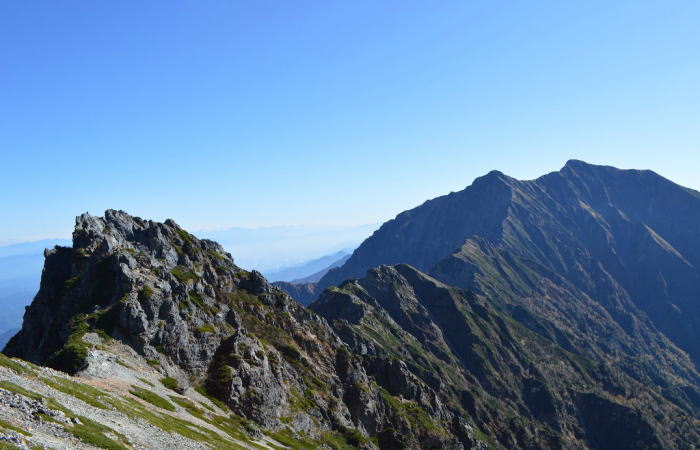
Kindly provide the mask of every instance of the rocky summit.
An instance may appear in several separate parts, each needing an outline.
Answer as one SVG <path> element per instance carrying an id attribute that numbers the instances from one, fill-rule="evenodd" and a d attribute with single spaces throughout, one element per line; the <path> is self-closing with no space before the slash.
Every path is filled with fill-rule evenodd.
<path id="1" fill-rule="evenodd" d="M 518 181 L 494 170 L 462 191 L 437 198 L 390 220 L 365 241 L 341 267 L 330 270 L 317 284 L 269 284 L 260 273 L 239 268 L 219 244 L 194 237 L 171 220 L 160 224 L 109 209 L 102 218 L 85 214 L 77 217 L 72 246 L 46 250 L 40 289 L 26 312 L 22 329 L 9 341 L 0 360 L 0 440 L 18 448 L 170 448 L 593 449 L 691 449 L 700 447 L 700 336 L 700 194 L 647 171 L 626 171 L 571 160 L 562 170 L 530 181 Z"/>

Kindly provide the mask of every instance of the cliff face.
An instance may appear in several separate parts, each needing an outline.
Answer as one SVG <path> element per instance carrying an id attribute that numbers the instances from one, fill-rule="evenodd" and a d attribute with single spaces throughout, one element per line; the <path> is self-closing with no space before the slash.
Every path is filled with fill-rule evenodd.
<path id="1" fill-rule="evenodd" d="M 373 360 L 393 359 L 405 370 L 433 389 L 417 395 L 437 395 L 438 400 L 460 416 L 473 418 L 477 427 L 505 448 L 683 448 L 700 439 L 700 435 L 690 419 L 678 419 L 685 414 L 693 414 L 693 405 L 664 398 L 654 384 L 626 372 L 616 361 L 602 357 L 594 360 L 574 354 L 515 321 L 488 299 L 461 289 L 450 287 L 407 265 L 373 268 L 363 278 L 342 283 L 339 287 L 327 289 L 310 307 L 325 317 L 350 348 L 364 360 L 369 373 L 377 379 L 388 378 L 384 384 L 391 394 L 403 395 L 410 384 L 401 382 L 392 385 L 391 380 L 401 379 L 396 373 L 371 370 Z M 683 382 L 676 385 L 676 389 L 693 389 L 693 383 Z"/>
<path id="2" fill-rule="evenodd" d="M 234 412 L 266 430 L 287 432 L 309 445 L 321 445 L 328 439 L 369 448 L 394 437 L 394 430 L 402 430 L 401 441 L 408 446 L 434 445 L 446 448 L 468 448 L 477 443 L 467 423 L 451 422 L 453 415 L 431 398 L 396 397 L 387 393 L 382 386 L 348 350 L 325 320 L 270 285 L 259 273 L 241 270 L 217 243 L 195 238 L 172 222 L 158 223 L 129 216 L 125 212 L 108 210 L 103 218 L 85 214 L 77 218 L 72 248 L 56 248 L 47 252 L 40 290 L 25 315 L 22 329 L 8 344 L 4 353 L 71 373 L 94 373 L 94 352 L 104 350 L 91 336 L 117 340 L 134 349 L 148 364 L 175 380 L 181 391 L 204 387 L 207 393 L 225 402 Z M 406 400 L 420 410 L 431 408 L 418 426 L 394 410 Z M 377 361 L 373 365 L 390 371 L 392 360 Z M 406 372 L 407 380 L 420 387 L 421 381 Z"/>

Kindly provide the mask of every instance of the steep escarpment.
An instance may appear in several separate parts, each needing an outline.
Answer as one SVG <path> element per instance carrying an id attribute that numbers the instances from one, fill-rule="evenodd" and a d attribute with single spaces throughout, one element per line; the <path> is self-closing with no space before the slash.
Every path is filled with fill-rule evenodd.
<path id="1" fill-rule="evenodd" d="M 364 278 L 348 281 L 335 288 L 328 288 L 310 307 L 324 316 L 376 379 L 401 379 L 397 374 L 370 370 L 374 361 L 390 359 L 396 361 L 396 366 L 429 386 L 420 395 L 437 395 L 436 401 L 456 417 L 472 417 L 478 429 L 486 433 L 485 439 L 509 448 L 684 448 L 700 439 L 700 434 L 688 415 L 693 407 L 664 398 L 653 383 L 645 383 L 628 374 L 612 360 L 585 358 L 556 345 L 556 337 L 548 339 L 519 323 L 487 299 L 464 290 L 447 286 L 407 265 L 380 266 L 369 271 Z M 387 381 L 389 392 L 396 394 L 406 389 L 406 384 L 399 382 L 393 385 Z M 687 382 L 677 388 L 693 388 Z"/>
<path id="2" fill-rule="evenodd" d="M 133 217 L 121 211 L 108 210 L 102 218 L 85 214 L 77 218 L 72 248 L 58 247 L 47 252 L 40 290 L 25 315 L 23 329 L 6 345 L 6 354 L 71 373 L 105 373 L 122 369 L 97 356 L 112 339 L 129 347 L 182 393 L 197 389 L 224 402 L 233 412 L 261 429 L 292 442 L 292 446 L 355 446 L 371 448 L 395 440 L 408 447 L 468 448 L 479 444 L 468 422 L 454 421 L 454 415 L 434 400 L 436 395 L 420 396 L 417 392 L 431 392 L 429 387 L 406 371 L 406 381 L 416 388 L 398 395 L 383 387 L 388 380 L 374 376 L 372 371 L 391 372 L 393 361 L 375 360 L 370 370 L 352 354 L 326 321 L 271 285 L 259 273 L 242 270 L 217 243 L 196 238 L 169 220 L 162 224 Z M 410 405 L 410 414 L 404 411 L 404 404 Z M 417 413 L 421 420 L 412 420 Z"/>

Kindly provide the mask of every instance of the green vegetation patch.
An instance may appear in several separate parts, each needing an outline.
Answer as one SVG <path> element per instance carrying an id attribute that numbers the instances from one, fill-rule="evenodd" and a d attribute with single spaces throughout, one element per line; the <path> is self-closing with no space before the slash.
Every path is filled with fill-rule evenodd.
<path id="1" fill-rule="evenodd" d="M 78 275 L 68 279 L 64 282 L 64 289 L 66 290 L 70 290 L 74 288 L 78 283 L 80 280 L 80 275 Z"/>
<path id="2" fill-rule="evenodd" d="M 125 437 L 110 428 L 82 416 L 77 416 L 78 420 L 82 423 L 73 425 L 72 427 L 65 427 L 67 431 L 71 433 L 82 441 L 96 447 L 111 450 L 128 450 L 128 447 L 107 436 L 105 432 L 113 434 L 119 437 L 123 442 L 127 442 Z"/>
<path id="3" fill-rule="evenodd" d="M 296 436 L 290 429 L 286 428 L 269 435 L 274 439 L 285 446 L 285 448 L 290 448 L 308 450 L 324 447 L 338 450 L 355 449 L 368 442 L 368 439 L 355 430 L 347 429 L 341 431 L 340 433 L 336 432 L 327 432 L 322 435 L 320 439 L 314 439 Z"/>
<path id="4" fill-rule="evenodd" d="M 51 409 L 61 411 L 69 418 L 77 418 L 80 423 L 69 427 L 61 423 L 65 430 L 86 443 L 101 448 L 112 450 L 127 450 L 127 440 L 124 436 L 112 429 L 82 416 L 77 415 L 51 398 L 45 398 L 38 394 L 27 390 L 13 383 L 6 381 L 0 381 L 0 388 L 4 389 L 37 401 L 45 400 L 47 406 Z M 86 393 L 105 395 L 103 392 L 89 386 L 80 385 L 69 380 L 53 380 L 67 382 L 71 386 L 68 391 L 64 390 L 64 384 L 60 384 L 61 389 L 56 389 L 83 400 Z M 42 419 L 55 422 L 55 419 L 47 415 L 41 414 Z M 122 443 L 116 441 L 105 434 L 106 432 L 118 437 Z M 56 388 L 52 380 L 41 379 L 50 386 Z M 0 427 L 11 429 L 9 424 L 0 422 Z M 79 385 L 79 389 L 70 384 Z M 104 404 L 97 406 L 104 409 Z M 21 433 L 23 431 L 13 430 Z"/>
<path id="5" fill-rule="evenodd" d="M 207 253 L 213 258 L 218 261 L 220 261 L 224 260 L 224 256 L 218 252 L 214 250 L 207 250 Z"/>
<path id="6" fill-rule="evenodd" d="M 106 331 L 102 329 L 97 328 L 91 331 L 95 332 L 100 338 L 101 338 L 103 342 L 107 343 L 111 343 L 113 339 Z"/>
<path id="7" fill-rule="evenodd" d="M 191 292 L 189 293 L 188 294 L 188 298 L 190 302 L 200 307 L 204 307 L 206 305 L 205 304 L 200 294 L 199 294 L 195 292 Z"/>
<path id="8" fill-rule="evenodd" d="M 81 339 L 88 330 L 87 322 L 79 321 L 73 327 L 72 331 L 63 347 L 51 356 L 47 363 L 48 366 L 68 373 L 73 374 L 87 367 L 87 358 L 90 345 Z"/>
<path id="9" fill-rule="evenodd" d="M 402 401 L 388 392 L 384 388 L 378 387 L 380 394 L 385 402 L 395 413 L 408 421 L 413 429 L 417 431 L 421 430 L 446 434 L 444 428 L 431 418 L 426 411 L 421 408 L 415 401 Z"/>
<path id="10" fill-rule="evenodd" d="M 160 396 L 149 390 L 136 386 L 132 386 L 129 392 L 135 396 L 160 408 L 170 411 L 175 411 L 174 405 L 164 398 Z"/>
<path id="11" fill-rule="evenodd" d="M 187 411 L 194 416 L 202 420 L 208 420 L 205 416 L 205 411 L 197 406 L 190 400 L 188 398 L 171 395 L 168 397 L 175 403 Z"/>
<path id="12" fill-rule="evenodd" d="M 144 301 L 150 300 L 153 297 L 154 293 L 153 289 L 150 286 L 146 285 L 141 288 L 141 289 L 138 294 L 138 296 L 139 300 Z"/>
<path id="13" fill-rule="evenodd" d="M 179 388 L 179 387 L 178 383 L 176 379 L 172 377 L 165 377 L 160 379 L 161 384 L 167 388 L 173 390 L 175 390 Z"/>
<path id="14" fill-rule="evenodd" d="M 198 275 L 186 267 L 181 266 L 177 266 L 171 270 L 171 274 L 181 282 L 185 283 L 189 281 L 189 280 L 196 281 L 200 278 Z"/>
<path id="15" fill-rule="evenodd" d="M 158 359 L 154 358 L 150 358 L 145 361 L 152 367 L 156 367 L 160 366 L 160 362 Z"/>
<path id="16" fill-rule="evenodd" d="M 193 258 L 198 253 L 198 249 L 195 243 L 195 238 L 185 230 L 178 228 L 175 231 L 177 235 L 181 238 L 182 242 L 182 247 L 177 245 L 173 245 L 176 251 L 179 255 L 186 254 Z"/>
<path id="17" fill-rule="evenodd" d="M 233 380 L 233 372 L 230 366 L 224 364 L 220 366 L 215 370 L 214 377 L 215 381 L 223 385 L 230 385 Z"/>
<path id="18" fill-rule="evenodd" d="M 312 393 L 307 389 L 302 396 L 295 388 L 290 391 L 290 398 L 289 403 L 293 411 L 310 411 L 316 407 Z"/>
<path id="19" fill-rule="evenodd" d="M 32 374 L 35 372 L 31 369 L 27 368 L 21 364 L 15 361 L 4 354 L 0 353 L 0 366 L 8 368 L 18 373 L 23 374 Z"/>
<path id="20" fill-rule="evenodd" d="M 0 428 L 7 430 L 9 430 L 22 434 L 26 436 L 32 436 L 32 434 L 4 420 L 0 420 Z"/>
<path id="21" fill-rule="evenodd" d="M 214 413 L 215 411 L 213 407 L 203 402 L 199 401 L 197 402 L 203 407 L 210 412 Z"/>
<path id="22" fill-rule="evenodd" d="M 14 383 L 4 380 L 0 380 L 0 388 L 4 389 L 13 393 L 21 395 L 34 400 L 40 401 L 44 398 L 42 396 L 33 392 L 27 390 Z"/>
<path id="23" fill-rule="evenodd" d="M 259 306 L 263 305 L 263 304 L 259 297 L 255 295 L 250 294 L 244 289 L 240 289 L 227 295 L 227 299 L 231 305 L 240 304 L 258 305 Z"/>
<path id="24" fill-rule="evenodd" d="M 116 359 L 117 364 L 118 364 L 123 367 L 131 369 L 131 367 L 120 359 Z"/>
<path id="25" fill-rule="evenodd" d="M 48 366 L 58 370 L 73 374 L 87 367 L 87 359 L 88 351 L 92 346 L 83 340 L 83 336 L 87 333 L 92 331 L 98 334 L 103 341 L 109 343 L 112 339 L 107 332 L 96 326 L 102 326 L 108 316 L 105 311 L 100 311 L 90 314 L 77 314 L 71 318 L 71 332 L 62 348 L 61 348 L 52 355 L 47 362 Z"/>
<path id="26" fill-rule="evenodd" d="M 216 330 L 212 324 L 205 324 L 196 328 L 196 330 L 195 330 L 197 334 L 214 333 L 216 332 Z"/>
<path id="27" fill-rule="evenodd" d="M 67 379 L 56 377 L 49 378 L 41 378 L 41 381 L 45 383 L 47 386 L 81 400 L 90 405 L 102 409 L 108 409 L 106 405 L 102 400 L 107 396 L 104 392 L 92 386 Z"/>
<path id="28" fill-rule="evenodd" d="M 155 387 L 155 385 L 151 382 L 145 379 L 146 378 L 136 377 L 138 380 L 151 387 Z"/>
<path id="29" fill-rule="evenodd" d="M 143 405 L 132 399 L 126 399 L 120 400 L 114 399 L 113 404 L 114 408 L 133 418 L 140 418 L 145 420 L 154 426 L 168 433 L 177 433 L 187 438 L 208 444 L 212 448 L 227 450 L 238 450 L 244 448 L 234 443 L 228 438 L 223 437 L 214 431 L 179 418 L 165 413 L 155 413 L 143 407 Z M 251 439 L 230 427 L 228 430 L 222 430 L 230 435 L 242 440 L 249 441 Z M 226 418 L 221 418 L 216 421 L 226 421 Z M 209 423 L 215 424 L 213 419 L 209 419 Z M 254 447 L 258 447 L 254 443 L 248 443 Z M 232 421 L 227 423 L 233 425 Z"/>

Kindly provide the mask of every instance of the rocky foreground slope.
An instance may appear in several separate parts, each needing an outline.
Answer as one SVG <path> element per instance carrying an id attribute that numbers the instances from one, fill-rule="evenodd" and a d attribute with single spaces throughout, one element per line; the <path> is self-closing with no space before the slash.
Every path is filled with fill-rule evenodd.
<path id="1" fill-rule="evenodd" d="M 191 389 L 184 391 L 129 347 L 114 340 L 105 340 L 95 333 L 86 333 L 86 342 L 92 343 L 88 358 L 90 368 L 77 378 L 49 368 L 36 366 L 26 361 L 8 358 L 0 353 L 0 448 L 49 448 L 56 449 L 77 448 L 82 449 L 103 448 L 115 450 L 180 448 L 185 449 L 279 449 L 295 442 L 284 435 L 273 437 L 260 432 L 256 427 L 230 411 L 224 404 L 209 396 Z"/>

